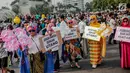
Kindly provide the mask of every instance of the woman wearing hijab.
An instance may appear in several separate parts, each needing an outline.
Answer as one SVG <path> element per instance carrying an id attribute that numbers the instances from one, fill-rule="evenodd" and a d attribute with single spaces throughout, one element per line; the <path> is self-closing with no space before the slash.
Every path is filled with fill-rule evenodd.
<path id="1" fill-rule="evenodd" d="M 106 56 L 104 55 L 104 51 L 101 50 L 106 49 L 106 43 L 104 42 L 106 42 L 105 38 L 101 37 L 101 40 L 100 41 L 88 40 L 89 47 L 90 59 L 90 63 L 92 64 L 92 68 L 96 68 L 99 63 L 100 65 L 102 61 L 102 57 Z M 97 17 L 95 15 L 91 15 L 93 16 L 90 16 L 91 21 L 90 22 L 90 26 L 93 27 L 99 28 L 100 27 L 100 23 L 98 23 Z M 102 55 L 102 53 L 103 53 L 103 54 Z"/>
<path id="2" fill-rule="evenodd" d="M 130 43 L 121 41 L 120 43 L 120 47 L 121 61 L 121 68 L 130 68 L 130 45 L 129 47 Z M 123 18 L 123 20 L 121 26 L 122 27 L 124 27 L 130 29 L 130 23 L 128 18 L 127 17 Z"/>
<path id="3" fill-rule="evenodd" d="M 30 37 L 32 40 L 32 45 L 30 49 L 29 48 L 28 52 L 30 56 L 30 61 L 31 69 L 31 73 L 44 73 L 44 63 L 45 57 L 43 53 L 41 52 L 40 41 L 39 43 L 39 38 L 43 36 L 36 33 L 37 31 L 36 32 L 36 27 L 30 26 L 28 28 L 29 35 L 30 33 Z"/>
<path id="4" fill-rule="evenodd" d="M 46 55 L 45 66 L 44 64 L 45 69 L 44 73 L 54 73 L 54 60 L 53 62 L 54 56 L 52 50 L 50 50 L 46 52 L 45 55 Z M 47 28 L 46 35 L 52 34 L 54 32 L 52 28 L 53 26 L 54 28 L 54 23 L 50 23 L 48 24 L 46 30 Z"/>
<path id="5" fill-rule="evenodd" d="M 54 72 L 57 72 L 60 68 L 59 55 L 59 50 L 55 50 L 53 51 L 54 59 Z M 51 21 L 50 22 L 54 25 L 52 27 L 56 26 L 56 20 L 55 19 L 51 19 Z"/>
<path id="6" fill-rule="evenodd" d="M 81 68 L 79 64 L 78 65 L 78 61 L 83 57 L 81 57 L 81 53 L 80 42 L 79 43 L 78 39 L 74 39 L 66 41 L 65 48 L 68 54 L 69 61 L 70 61 L 72 69 L 75 65 L 79 70 Z M 69 20 L 67 21 L 69 28 L 73 28 L 74 24 L 73 26 L 73 21 L 71 20 Z"/>

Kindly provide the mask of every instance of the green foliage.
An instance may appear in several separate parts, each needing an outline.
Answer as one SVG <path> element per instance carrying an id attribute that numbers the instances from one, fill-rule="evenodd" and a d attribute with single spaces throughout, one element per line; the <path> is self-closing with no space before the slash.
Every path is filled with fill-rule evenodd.
<path id="1" fill-rule="evenodd" d="M 92 2 L 92 6 L 91 6 L 93 10 L 99 10 L 112 9 L 116 8 L 119 4 L 120 3 L 130 3 L 130 0 L 93 0 Z M 87 5 L 88 7 L 88 2 Z"/>
<path id="2" fill-rule="evenodd" d="M 13 5 L 12 7 L 12 11 L 16 13 L 17 14 L 19 14 L 19 6 L 17 5 Z"/>
<path id="3" fill-rule="evenodd" d="M 89 3 L 88 1 L 85 5 L 85 11 L 92 11 L 92 2 Z"/>
<path id="4" fill-rule="evenodd" d="M 37 14 L 37 9 L 34 7 L 30 7 L 30 13 L 33 14 Z"/>
<path id="5" fill-rule="evenodd" d="M 11 6 L 17 3 L 18 1 L 19 3 L 19 0 L 15 0 L 10 4 Z"/>

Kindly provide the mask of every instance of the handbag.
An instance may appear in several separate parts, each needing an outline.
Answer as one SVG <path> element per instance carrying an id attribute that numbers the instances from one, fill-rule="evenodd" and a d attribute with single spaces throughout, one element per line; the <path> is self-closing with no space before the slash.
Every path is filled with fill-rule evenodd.
<path id="1" fill-rule="evenodd" d="M 31 38 L 32 40 L 35 44 L 39 52 L 41 62 L 43 62 L 45 59 L 45 54 L 41 52 L 35 41 Z"/>

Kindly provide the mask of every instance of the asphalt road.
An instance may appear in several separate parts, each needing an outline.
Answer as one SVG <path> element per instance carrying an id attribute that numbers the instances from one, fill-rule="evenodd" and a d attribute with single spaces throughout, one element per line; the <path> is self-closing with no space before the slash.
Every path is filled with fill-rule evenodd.
<path id="1" fill-rule="evenodd" d="M 130 69 L 124 69 L 120 68 L 120 59 L 119 48 L 118 44 L 114 45 L 115 44 L 111 45 L 107 45 L 107 51 L 106 56 L 103 60 L 102 64 L 95 69 L 92 69 L 90 63 L 89 62 L 89 58 L 81 60 L 79 63 L 81 67 L 81 69 L 74 68 L 70 68 L 69 62 L 65 64 L 63 63 L 61 63 L 61 68 L 59 73 L 130 73 Z M 15 65 L 12 67 L 11 68 L 15 69 L 16 73 L 19 73 L 19 67 L 18 69 L 17 65 Z"/>

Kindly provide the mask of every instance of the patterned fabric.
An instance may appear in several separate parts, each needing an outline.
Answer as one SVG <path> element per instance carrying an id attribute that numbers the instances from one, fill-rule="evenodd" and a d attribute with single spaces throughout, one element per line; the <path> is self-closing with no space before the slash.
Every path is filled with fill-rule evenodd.
<path id="1" fill-rule="evenodd" d="M 4 47 L 4 43 L 0 43 L 0 58 L 2 58 L 7 57 L 8 54 Z"/>
<path id="2" fill-rule="evenodd" d="M 77 40 L 71 40 L 70 43 L 70 51 L 71 55 L 76 54 L 77 56 L 81 54 L 80 44 L 79 44 Z"/>
<path id="3" fill-rule="evenodd" d="M 20 58 L 20 72 L 18 73 L 30 73 L 30 66 L 29 61 L 27 55 L 27 49 L 26 49 L 23 51 L 22 52 L 19 48 L 18 50 L 18 54 Z"/>
<path id="4" fill-rule="evenodd" d="M 66 49 L 69 55 L 70 57 L 71 55 L 71 59 L 72 57 L 74 61 L 76 59 L 80 60 L 82 58 L 81 53 L 80 44 L 77 39 L 73 39 L 75 40 L 70 40 L 68 44 L 66 44 Z"/>
<path id="5" fill-rule="evenodd" d="M 34 54 L 31 54 L 30 57 L 31 70 L 31 73 L 44 73 L 44 62 L 41 62 L 40 55 L 39 51 L 38 53 Z"/>
<path id="6" fill-rule="evenodd" d="M 100 44 L 101 46 L 100 42 L 89 40 L 88 42 L 89 46 L 90 56 L 90 63 L 95 65 L 100 64 L 102 59 L 101 56 L 101 48 Z"/>

